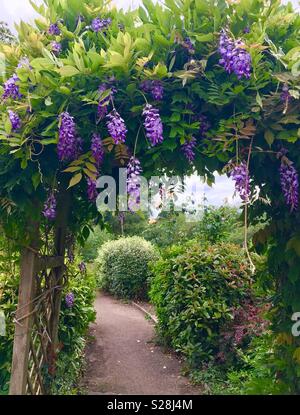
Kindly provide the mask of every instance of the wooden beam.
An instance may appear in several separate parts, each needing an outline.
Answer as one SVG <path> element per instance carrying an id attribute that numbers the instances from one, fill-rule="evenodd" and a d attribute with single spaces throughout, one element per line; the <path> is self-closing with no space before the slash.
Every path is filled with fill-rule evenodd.
<path id="1" fill-rule="evenodd" d="M 30 342 L 33 318 L 30 314 L 33 309 L 33 305 L 32 300 L 34 299 L 35 287 L 35 279 L 36 255 L 32 250 L 25 248 L 22 253 L 21 259 L 21 263 L 19 293 L 18 308 L 16 314 L 15 333 L 13 351 L 12 370 L 11 374 L 10 389 L 9 391 L 10 395 L 22 395 L 26 394 L 26 387 L 28 376 L 28 359 L 30 346 Z"/>
<path id="2" fill-rule="evenodd" d="M 42 271 L 42 270 L 59 268 L 64 266 L 64 257 L 62 256 L 55 256 L 51 257 L 49 256 L 47 257 L 41 258 L 37 258 L 36 263 L 36 272 Z"/>

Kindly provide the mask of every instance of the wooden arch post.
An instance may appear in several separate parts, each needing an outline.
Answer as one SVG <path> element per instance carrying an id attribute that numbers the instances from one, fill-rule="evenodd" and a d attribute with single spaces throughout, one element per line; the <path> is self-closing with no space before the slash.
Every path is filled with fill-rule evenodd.
<path id="1" fill-rule="evenodd" d="M 62 183 L 58 195 L 58 214 L 55 226 L 55 233 L 53 244 L 55 256 L 40 256 L 39 251 L 39 223 L 31 224 L 31 243 L 29 247 L 24 248 L 21 254 L 19 294 L 18 305 L 15 320 L 15 330 L 9 395 L 38 395 L 47 393 L 44 379 L 45 371 L 49 371 L 50 366 L 53 365 L 53 357 L 56 353 L 59 318 L 62 294 L 62 285 L 65 269 L 64 260 L 66 245 L 67 226 L 71 200 L 71 196 L 64 183 Z"/>

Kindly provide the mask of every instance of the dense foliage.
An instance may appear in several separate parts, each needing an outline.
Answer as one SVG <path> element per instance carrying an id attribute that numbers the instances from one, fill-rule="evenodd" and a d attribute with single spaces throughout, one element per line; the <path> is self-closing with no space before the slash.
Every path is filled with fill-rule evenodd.
<path id="1" fill-rule="evenodd" d="M 86 345 L 88 328 L 90 323 L 94 321 L 95 317 L 94 304 L 96 283 L 94 277 L 84 272 L 78 271 L 78 267 L 73 266 L 71 270 L 71 275 L 68 284 L 64 289 L 64 293 L 60 318 L 59 333 L 60 350 L 58 356 L 54 373 L 50 373 L 48 380 L 51 393 L 57 395 L 63 395 L 78 394 L 78 382 L 82 374 L 84 367 L 84 350 Z"/>
<path id="2" fill-rule="evenodd" d="M 151 275 L 148 263 L 157 259 L 157 254 L 152 244 L 139 237 L 128 237 L 104 243 L 99 251 L 99 255 L 97 259 L 98 267 L 98 279 L 100 287 L 119 297 L 127 299 L 143 299 L 147 298 L 148 286 Z"/>
<path id="3" fill-rule="evenodd" d="M 290 4 L 282 6 L 279 0 L 242 0 L 235 2 L 220 0 L 166 0 L 164 5 L 145 0 L 142 7 L 130 12 L 117 11 L 98 0 L 45 0 L 44 5 L 35 7 L 42 17 L 36 20 L 36 28 L 22 22 L 19 27 L 19 44 L 1 46 L 9 67 L 3 79 L 1 108 L 0 185 L 3 210 L 1 217 L 6 234 L 16 233 L 21 244 L 25 241 L 24 224 L 29 217 L 53 219 L 56 207 L 55 198 L 56 192 L 64 177 L 69 179 L 73 198 L 71 220 L 73 230 L 86 238 L 90 219 L 99 218 L 93 201 L 97 195 L 95 180 L 100 173 L 115 173 L 115 168 L 127 165 L 131 159 L 128 190 L 138 201 L 136 180 L 142 170 L 147 177 L 161 172 L 187 174 L 195 168 L 211 182 L 214 170 L 225 169 L 234 179 L 247 211 L 251 202 L 257 199 L 249 213 L 251 221 L 267 220 L 268 226 L 255 237 L 255 246 L 268 254 L 270 270 L 276 280 L 277 290 L 273 318 L 277 340 L 276 361 L 278 382 L 288 384 L 290 393 L 300 392 L 299 360 L 300 340 L 291 335 L 291 315 L 300 308 L 299 249 L 298 171 L 300 167 L 299 148 L 299 36 L 300 18 Z M 92 146 L 93 133 L 100 134 L 102 141 Z M 260 198 L 252 198 L 256 184 L 261 188 Z"/>
<path id="4" fill-rule="evenodd" d="M 93 305 L 95 294 L 95 279 L 85 273 L 80 272 L 77 263 L 69 267 L 68 283 L 64 288 L 64 292 L 60 320 L 58 336 L 59 336 L 59 349 L 55 368 L 50 365 L 43 369 L 47 379 L 47 386 L 48 390 L 55 394 L 76 394 L 78 390 L 78 381 L 83 368 L 84 349 L 86 342 L 86 336 L 89 323 L 94 320 L 95 316 Z M 0 311 L 4 312 L 6 319 L 6 332 L 5 336 L 0 336 L 0 394 L 7 394 L 9 385 L 12 354 L 14 326 L 13 322 L 14 314 L 17 308 L 19 279 L 18 258 L 16 254 L 9 254 L 7 247 L 8 243 L 1 238 L 0 240 L 3 245 L 1 249 L 2 254 L 0 260 L 1 273 L 0 280 Z M 68 301 L 71 294 L 73 301 Z"/>
<path id="5" fill-rule="evenodd" d="M 193 241 L 181 246 L 174 246 L 165 252 L 163 258 L 154 265 L 154 277 L 152 281 L 150 295 L 152 301 L 156 306 L 159 323 L 159 330 L 164 338 L 178 351 L 185 355 L 191 364 L 197 365 L 213 356 L 225 358 L 223 347 L 222 332 L 225 328 L 228 323 L 234 321 L 233 310 L 238 309 L 246 298 L 251 299 L 250 285 L 251 279 L 248 265 L 240 251 L 240 248 L 230 244 L 224 244 L 208 246 L 202 245 L 195 241 Z M 234 350 L 230 350 L 230 354 L 234 355 Z"/>

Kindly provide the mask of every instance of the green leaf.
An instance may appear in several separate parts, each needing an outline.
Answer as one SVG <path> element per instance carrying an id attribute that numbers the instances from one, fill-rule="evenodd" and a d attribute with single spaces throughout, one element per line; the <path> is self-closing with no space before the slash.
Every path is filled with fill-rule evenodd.
<path id="1" fill-rule="evenodd" d="M 39 172 L 38 172 L 34 173 L 34 174 L 31 179 L 35 190 L 36 190 L 39 185 L 41 182 L 41 176 Z"/>
<path id="2" fill-rule="evenodd" d="M 262 99 L 258 91 L 256 97 L 256 103 L 261 107 L 259 108 L 263 108 L 263 104 Z"/>
<path id="3" fill-rule="evenodd" d="M 87 168 L 91 171 L 95 173 L 99 172 L 98 171 L 95 165 L 89 162 L 87 162 L 86 165 Z"/>
<path id="4" fill-rule="evenodd" d="M 267 142 L 269 145 L 270 146 L 272 145 L 275 139 L 274 133 L 271 131 L 273 130 L 267 129 L 264 134 L 264 137 Z"/>
<path id="5" fill-rule="evenodd" d="M 66 65 L 59 69 L 61 76 L 66 77 L 71 77 L 80 74 L 80 71 L 76 68 L 70 65 Z"/>
<path id="6" fill-rule="evenodd" d="M 73 173 L 77 171 L 81 170 L 81 166 L 71 166 L 66 169 L 62 171 L 66 173 L 70 172 L 68 173 Z"/>
<path id="7" fill-rule="evenodd" d="M 79 173 L 74 176 L 73 177 L 70 181 L 68 189 L 69 188 L 74 187 L 76 185 L 82 180 L 82 173 Z"/>
<path id="8" fill-rule="evenodd" d="M 210 42 L 214 40 L 214 36 L 213 33 L 209 33 L 207 34 L 203 34 L 197 35 L 199 34 L 194 35 L 197 41 L 202 42 Z"/>

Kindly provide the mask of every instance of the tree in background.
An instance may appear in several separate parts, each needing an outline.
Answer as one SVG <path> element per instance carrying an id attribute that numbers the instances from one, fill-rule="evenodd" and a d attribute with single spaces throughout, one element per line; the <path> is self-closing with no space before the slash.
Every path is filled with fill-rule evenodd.
<path id="1" fill-rule="evenodd" d="M 3 21 L 0 21 L 0 43 L 10 44 L 14 42 L 15 41 L 15 37 L 14 36 L 9 28 L 7 23 Z"/>

